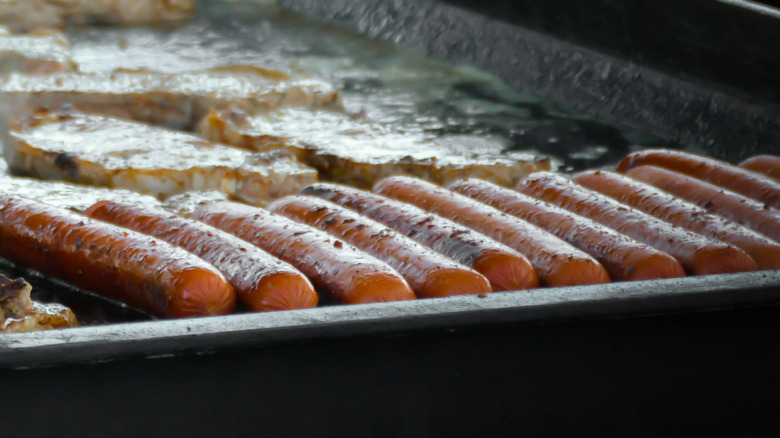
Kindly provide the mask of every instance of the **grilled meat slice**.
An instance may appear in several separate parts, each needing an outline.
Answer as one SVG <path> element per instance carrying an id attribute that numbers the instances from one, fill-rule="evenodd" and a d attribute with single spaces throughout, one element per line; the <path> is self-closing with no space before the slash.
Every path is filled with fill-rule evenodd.
<path id="1" fill-rule="evenodd" d="M 57 304 L 43 304 L 32 301 L 30 297 L 32 286 L 21 278 L 14 280 L 0 274 L 0 333 L 21 332 L 77 326 L 78 322 L 72 311 L 67 307 Z"/>
<path id="2" fill-rule="evenodd" d="M 70 45 L 65 35 L 58 31 L 50 30 L 35 31 L 28 34 L 13 35 L 0 27 L 0 75 L 5 75 L 14 72 L 21 72 L 35 74 L 44 74 L 71 71 L 76 70 L 75 63 L 71 60 Z"/>
<path id="3" fill-rule="evenodd" d="M 64 73 L 45 76 L 14 74 L 0 79 L 0 117 L 39 109 L 71 106 L 86 112 L 106 114 L 178 129 L 192 129 L 209 109 L 235 108 L 250 112 L 265 111 L 287 106 L 325 107 L 338 111 L 344 110 L 340 94 L 331 85 L 317 80 L 295 79 L 281 72 L 250 66 L 239 65 L 189 73 L 169 74 L 145 71 L 120 71 L 90 74 Z"/>
<path id="4" fill-rule="evenodd" d="M 15 280 L 12 280 L 4 275 L 0 275 L 0 321 L 5 321 L 6 318 L 21 318 L 30 313 L 32 306 L 32 302 L 30 295 L 32 288 L 25 280 L 20 278 Z"/>
<path id="5" fill-rule="evenodd" d="M 4 24 L 18 31 L 22 31 L 40 27 L 59 27 L 69 24 L 105 23 L 120 24 L 133 24 L 179 20 L 193 16 L 196 11 L 195 0 L 0 0 L 0 24 Z"/>
<path id="6" fill-rule="evenodd" d="M 0 324 L 0 333 L 23 332 L 73 327 L 79 326 L 79 323 L 74 313 L 68 307 L 54 303 L 46 304 L 33 302 L 30 314 L 20 318 L 9 318 Z"/>
<path id="7" fill-rule="evenodd" d="M 259 205 L 268 200 L 292 193 L 317 180 L 317 171 L 300 163 L 291 155 L 282 151 L 267 153 L 256 153 L 206 141 L 193 135 L 109 117 L 72 112 L 58 112 L 40 111 L 30 116 L 13 119 L 5 144 L 5 158 L 14 173 L 47 179 L 62 180 L 97 186 L 127 189 L 164 198 L 191 190 L 217 190 L 232 198 Z"/>
<path id="8" fill-rule="evenodd" d="M 234 110 L 210 111 L 199 124 L 199 134 L 208 139 L 234 145 L 251 150 L 262 151 L 282 148 L 291 151 L 302 161 L 318 170 L 322 179 L 368 188 L 382 178 L 392 175 L 404 175 L 415 176 L 442 184 L 469 177 L 481 178 L 503 185 L 513 185 L 533 171 L 549 169 L 549 161 L 536 159 L 528 154 L 506 154 L 499 142 L 476 137 L 462 136 L 440 138 L 421 132 L 411 132 L 366 120 L 361 117 L 333 111 L 315 111 L 299 108 L 286 108 L 275 111 L 255 114 Z"/>
<path id="9" fill-rule="evenodd" d="M 56 206 L 82 212 L 98 201 L 102 200 L 131 201 L 135 203 L 146 205 L 160 205 L 159 201 L 153 197 L 126 190 L 109 189 L 62 182 L 36 179 L 9 175 L 5 160 L 0 160 L 0 193 L 11 193 Z"/>

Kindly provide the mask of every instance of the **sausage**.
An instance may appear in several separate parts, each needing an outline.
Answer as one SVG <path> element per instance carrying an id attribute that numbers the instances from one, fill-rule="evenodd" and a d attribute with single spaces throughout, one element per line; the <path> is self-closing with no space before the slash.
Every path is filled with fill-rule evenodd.
<path id="1" fill-rule="evenodd" d="M 780 269 L 780 245 L 763 235 L 722 217 L 709 213 L 705 210 L 645 183 L 640 182 L 623 175 L 612 172 L 598 171 L 586 171 L 578 174 L 571 179 L 585 187 L 599 192 L 665 221 L 705 236 L 725 242 L 742 249 L 755 261 L 760 269 Z"/>
<path id="2" fill-rule="evenodd" d="M 69 283 L 140 308 L 162 317 L 179 317 L 224 314 L 232 312 L 236 304 L 236 296 L 231 286 L 217 270 L 196 256 L 161 240 L 110 224 L 91 219 L 65 209 L 11 195 L 0 195 L 0 254 L 15 263 L 25 265 Z"/>
<path id="3" fill-rule="evenodd" d="M 353 245 L 362 250 L 384 261 L 397 270 L 408 282 L 417 296 L 421 298 L 432 298 L 468 294 L 477 294 L 491 292 L 488 280 L 480 274 L 410 239 L 379 223 L 331 202 L 310 196 L 299 195 L 285 197 L 274 202 L 268 207 L 270 211 L 318 228 Z"/>
<path id="4" fill-rule="evenodd" d="M 697 205 L 702 208 L 736 222 L 767 236 L 776 241 L 780 242 L 780 210 L 768 207 L 760 202 L 691 177 L 654 166 L 642 166 L 629 170 L 627 175 L 632 178 L 649 184 L 678 197 Z"/>
<path id="5" fill-rule="evenodd" d="M 425 181 L 409 177 L 397 176 L 386 178 L 375 185 L 374 192 L 400 201 L 413 204 L 423 209 L 440 215 L 486 235 L 513 248 L 528 258 L 534 267 L 542 283 L 548 286 L 564 286 L 605 283 L 610 281 L 605 269 L 595 259 L 547 232 L 518 218 L 502 213 L 494 208 Z"/>
<path id="6" fill-rule="evenodd" d="M 742 168 L 768 176 L 776 181 L 780 182 L 780 156 L 766 155 L 760 155 L 745 160 L 738 165 Z"/>
<path id="7" fill-rule="evenodd" d="M 291 264 L 309 278 L 323 300 L 347 304 L 405 300 L 416 299 L 415 295 L 401 275 L 385 263 L 319 230 L 262 209 L 232 202 L 215 202 L 197 206 L 191 217 L 216 227 L 258 246 L 273 255 Z"/>
<path id="8" fill-rule="evenodd" d="M 492 206 L 504 212 L 520 218 L 540 227 L 596 258 L 606 269 L 612 280 L 621 281 L 682 277 L 685 273 L 684 269 L 673 257 L 646 244 L 637 241 L 589 219 L 518 192 L 486 181 L 475 179 L 467 179 L 452 184 L 449 188 L 456 192 Z"/>
<path id="9" fill-rule="evenodd" d="M 517 188 L 522 192 L 589 218 L 628 236 L 652 246 L 675 257 L 690 274 L 697 275 L 750 271 L 758 269 L 756 263 L 743 251 L 725 243 L 711 239 L 670 224 L 619 202 L 602 194 L 587 189 L 560 175 L 550 172 L 540 172 L 529 175 Z"/>
<path id="10" fill-rule="evenodd" d="M 723 161 L 679 151 L 667 150 L 647 150 L 630 154 L 622 160 L 617 169 L 618 173 L 625 173 L 632 168 L 642 165 L 652 165 L 688 175 L 735 192 L 761 201 L 772 207 L 780 208 L 780 183 L 764 175 L 747 170 Z"/>
<path id="11" fill-rule="evenodd" d="M 198 221 L 183 218 L 158 207 L 103 200 L 93 205 L 84 212 L 87 216 L 108 222 L 159 238 L 171 244 L 185 249 L 209 262 L 225 276 L 233 287 L 240 302 L 247 308 L 254 311 L 265 311 L 310 308 L 317 306 L 318 297 L 312 285 L 306 277 L 290 265 L 277 259 L 259 248 L 232 235 Z"/>
<path id="12" fill-rule="evenodd" d="M 370 192 L 332 183 L 316 183 L 303 188 L 300 193 L 319 197 L 349 208 L 369 217 L 436 251 L 472 268 L 486 277 L 494 291 L 520 290 L 538 287 L 539 279 L 530 262 L 516 251 L 477 232 L 434 214 L 428 213 L 412 205 L 390 199 Z"/>

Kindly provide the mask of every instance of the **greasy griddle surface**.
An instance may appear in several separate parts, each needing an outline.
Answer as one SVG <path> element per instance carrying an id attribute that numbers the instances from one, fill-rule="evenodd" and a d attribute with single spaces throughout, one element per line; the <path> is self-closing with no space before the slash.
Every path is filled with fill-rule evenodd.
<path id="1" fill-rule="evenodd" d="M 253 64 L 284 71 L 300 77 L 311 77 L 331 82 L 343 93 L 347 108 L 352 112 L 364 112 L 368 118 L 402 127 L 409 132 L 418 132 L 440 136 L 443 142 L 476 144 L 475 153 L 499 153 L 507 157 L 530 159 L 539 154 L 553 156 L 553 166 L 565 171 L 610 165 L 630 151 L 645 145 L 658 145 L 658 139 L 639 132 L 610 125 L 583 114 L 566 110 L 521 90 L 514 89 L 491 74 L 466 66 L 457 66 L 381 43 L 333 26 L 312 21 L 273 6 L 207 2 L 193 21 L 178 26 L 84 27 L 69 29 L 67 33 L 72 42 L 74 59 L 85 72 L 108 71 L 118 68 L 181 72 L 233 64 Z M 33 275 L 30 280 L 34 287 L 33 298 L 45 301 L 57 301 L 73 307 L 84 325 L 143 319 L 147 316 Z"/>
<path id="2" fill-rule="evenodd" d="M 566 168 L 594 167 L 616 161 L 633 145 L 659 145 L 658 140 L 652 136 L 602 123 L 587 115 L 566 110 L 523 91 L 514 89 L 491 74 L 466 66 L 458 66 L 394 47 L 336 27 L 307 19 L 273 6 L 211 2 L 206 2 L 193 22 L 178 27 L 84 28 L 69 31 L 75 60 L 84 71 L 107 71 L 117 68 L 146 69 L 170 72 L 179 72 L 232 64 L 253 64 L 287 72 L 298 77 L 312 77 L 333 83 L 343 94 L 350 112 L 363 112 L 371 119 L 393 124 L 411 132 L 433 133 L 456 144 L 476 136 L 479 152 L 503 151 L 506 155 L 526 159 L 538 153 L 550 155 Z"/>

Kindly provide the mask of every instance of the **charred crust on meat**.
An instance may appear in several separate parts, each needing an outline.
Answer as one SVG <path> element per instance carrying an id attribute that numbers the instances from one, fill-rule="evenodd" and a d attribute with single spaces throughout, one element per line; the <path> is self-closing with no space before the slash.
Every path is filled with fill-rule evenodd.
<path id="1" fill-rule="evenodd" d="M 21 278 L 13 280 L 0 274 L 0 329 L 2 329 L 2 322 L 7 318 L 21 318 L 28 314 L 32 308 L 32 302 L 30 296 L 32 288 L 31 285 Z"/>
<path id="2" fill-rule="evenodd" d="M 298 193 L 304 194 L 308 194 L 313 195 L 320 196 L 328 194 L 328 190 L 320 188 L 316 186 L 309 186 L 304 188 Z"/>
<path id="3" fill-rule="evenodd" d="M 78 174 L 78 162 L 77 158 L 67 153 L 62 152 L 60 153 L 56 153 L 54 159 L 54 164 L 60 169 L 65 172 L 68 176 L 72 177 L 76 177 Z"/>
<path id="4" fill-rule="evenodd" d="M 149 300 L 154 303 L 153 306 L 160 309 L 165 309 L 169 306 L 171 299 L 170 297 L 162 287 L 158 285 L 150 285 L 148 290 L 145 292 Z"/>
<path id="5" fill-rule="evenodd" d="M 23 278 L 11 279 L 5 276 L 0 275 L 0 302 L 4 301 L 4 300 L 18 296 L 23 290 L 23 289 L 29 285 Z"/>

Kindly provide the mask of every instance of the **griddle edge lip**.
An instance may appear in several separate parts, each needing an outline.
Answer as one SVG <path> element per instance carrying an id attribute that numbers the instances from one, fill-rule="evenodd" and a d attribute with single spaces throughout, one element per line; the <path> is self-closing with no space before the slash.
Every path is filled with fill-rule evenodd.
<path id="1" fill-rule="evenodd" d="M 430 300 L 333 307 L 270 313 L 239 314 L 217 317 L 105 325 L 50 331 L 0 335 L 0 368 L 28 369 L 78 363 L 95 363 L 139 357 L 162 358 L 185 354 L 198 355 L 239 348 L 257 348 L 292 342 L 301 343 L 362 337 L 408 336 L 415 333 L 437 331 L 459 331 L 504 325 L 551 324 L 588 320 L 618 319 L 775 305 L 780 304 L 780 270 L 747 273 L 556 288 L 489 294 L 485 296 L 462 296 Z"/>

